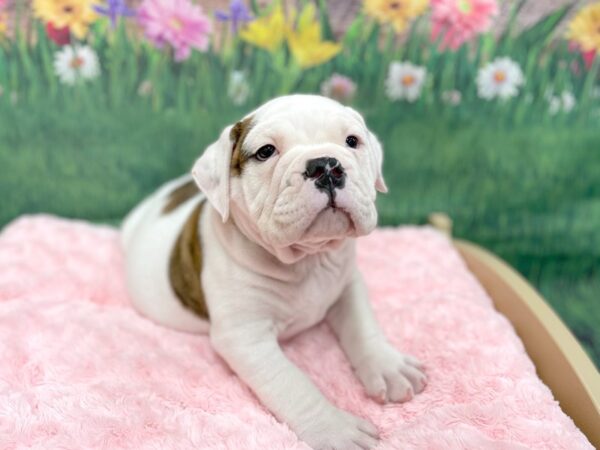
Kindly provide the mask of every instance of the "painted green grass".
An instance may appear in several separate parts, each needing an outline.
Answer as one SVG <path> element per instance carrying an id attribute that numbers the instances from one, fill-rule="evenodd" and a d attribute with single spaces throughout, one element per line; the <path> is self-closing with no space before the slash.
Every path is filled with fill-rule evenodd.
<path id="1" fill-rule="evenodd" d="M 398 116 L 392 108 L 364 108 L 367 121 L 383 141 L 386 153 L 385 175 L 391 192 L 379 200 L 381 224 L 423 223 L 431 211 L 447 211 L 455 220 L 456 234 L 482 244 L 504 257 L 536 284 L 578 336 L 596 362 L 600 363 L 600 305 L 597 294 L 600 283 L 600 183 L 600 134 L 592 127 L 554 128 L 543 125 L 507 129 L 490 123 L 475 126 L 469 121 L 450 120 L 442 115 L 414 113 L 394 122 L 388 118 Z M 44 211 L 66 216 L 115 223 L 141 198 L 162 182 L 187 170 L 204 147 L 215 138 L 223 126 L 237 119 L 243 112 L 229 108 L 229 112 L 185 114 L 174 111 L 155 112 L 137 104 L 117 109 L 74 107 L 57 110 L 49 102 L 46 107 L 0 108 L 0 191 L 2 196 L 0 223 L 4 223 L 23 213 Z"/>

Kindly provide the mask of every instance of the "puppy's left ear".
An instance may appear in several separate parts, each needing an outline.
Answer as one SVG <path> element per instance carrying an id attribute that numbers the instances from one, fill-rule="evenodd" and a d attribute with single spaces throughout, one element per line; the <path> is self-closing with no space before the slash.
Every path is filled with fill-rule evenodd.
<path id="1" fill-rule="evenodd" d="M 363 118 L 357 111 L 349 107 L 346 107 L 359 121 L 365 129 L 367 131 L 369 143 L 373 149 L 374 153 L 375 165 L 374 169 L 376 178 L 375 185 L 376 190 L 382 193 L 387 193 L 388 189 L 384 180 L 382 172 L 383 154 L 383 149 L 378 139 L 373 133 L 369 131 Z"/>
<path id="2" fill-rule="evenodd" d="M 232 126 L 228 126 L 223 131 L 217 141 L 209 146 L 195 163 L 192 170 L 193 177 L 197 185 L 206 196 L 208 200 L 221 216 L 225 223 L 229 217 L 230 179 L 230 171 L 233 147 L 230 137 Z"/>
<path id="3" fill-rule="evenodd" d="M 381 145 L 379 141 L 375 135 L 369 131 L 369 139 L 374 150 L 375 154 L 375 160 L 376 178 L 375 187 L 379 192 L 383 193 L 387 193 L 388 189 L 384 180 L 382 172 L 383 156 L 383 150 Z"/>

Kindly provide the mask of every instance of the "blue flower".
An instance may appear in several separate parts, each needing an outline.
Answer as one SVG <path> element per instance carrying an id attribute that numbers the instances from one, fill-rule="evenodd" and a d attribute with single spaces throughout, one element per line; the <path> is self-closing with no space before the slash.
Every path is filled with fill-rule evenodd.
<path id="1" fill-rule="evenodd" d="M 224 22 L 230 21 L 232 30 L 236 34 L 240 26 L 243 22 L 247 22 L 253 20 L 253 18 L 248 9 L 242 0 L 231 0 L 229 7 L 229 11 L 216 11 L 215 16 L 219 21 Z"/>
<path id="2" fill-rule="evenodd" d="M 103 6 L 95 5 L 93 8 L 97 13 L 105 16 L 109 18 L 113 29 L 116 25 L 117 18 L 120 16 L 125 17 L 131 17 L 135 16 L 135 11 L 131 9 L 126 5 L 125 0 L 107 0 L 107 6 Z"/>

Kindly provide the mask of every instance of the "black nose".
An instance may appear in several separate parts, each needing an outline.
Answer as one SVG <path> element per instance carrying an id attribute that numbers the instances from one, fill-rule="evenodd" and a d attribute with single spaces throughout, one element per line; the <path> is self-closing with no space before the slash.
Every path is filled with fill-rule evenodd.
<path id="1" fill-rule="evenodd" d="M 306 166 L 305 177 L 311 179 L 315 179 L 315 185 L 318 189 L 327 193 L 330 199 L 330 205 L 334 205 L 335 195 L 335 189 L 340 189 L 344 188 L 346 175 L 343 167 L 339 161 L 336 158 L 324 157 L 308 160 Z"/>

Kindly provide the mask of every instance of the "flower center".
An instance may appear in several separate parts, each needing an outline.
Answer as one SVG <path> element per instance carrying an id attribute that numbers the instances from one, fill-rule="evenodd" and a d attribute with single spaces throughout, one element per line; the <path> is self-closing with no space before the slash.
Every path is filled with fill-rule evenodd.
<path id="1" fill-rule="evenodd" d="M 470 0 L 458 0 L 458 10 L 464 14 L 467 14 L 471 12 L 472 8 L 472 5 Z"/>
<path id="2" fill-rule="evenodd" d="M 176 30 L 176 31 L 180 31 L 183 27 L 182 21 L 178 18 L 176 17 L 172 17 L 169 22 L 170 27 Z"/>
<path id="3" fill-rule="evenodd" d="M 413 85 L 415 81 L 415 77 L 413 75 L 407 74 L 408 75 L 404 75 L 401 79 L 402 85 L 406 86 L 407 87 Z"/>
<path id="4" fill-rule="evenodd" d="M 506 79 L 506 73 L 503 71 L 499 70 L 494 73 L 494 78 L 495 82 L 499 84 L 503 83 Z"/>
<path id="5" fill-rule="evenodd" d="M 333 96 L 338 97 L 344 97 L 346 94 L 347 89 L 342 84 L 338 83 L 332 86 L 332 92 Z"/>
<path id="6" fill-rule="evenodd" d="M 73 7 L 71 5 L 67 5 L 62 8 L 62 9 L 65 14 L 71 14 L 73 11 Z"/>
<path id="7" fill-rule="evenodd" d="M 396 1 L 389 3 L 389 7 L 393 10 L 396 10 L 401 8 L 401 3 L 397 1 Z"/>
<path id="8" fill-rule="evenodd" d="M 78 69 L 82 67 L 84 63 L 84 62 L 83 58 L 77 56 L 73 58 L 70 63 L 70 67 L 74 69 Z"/>

